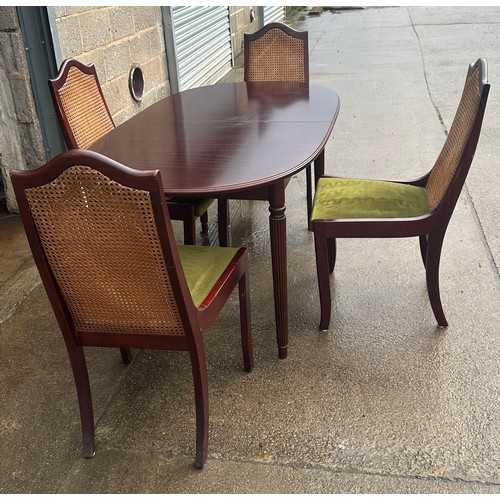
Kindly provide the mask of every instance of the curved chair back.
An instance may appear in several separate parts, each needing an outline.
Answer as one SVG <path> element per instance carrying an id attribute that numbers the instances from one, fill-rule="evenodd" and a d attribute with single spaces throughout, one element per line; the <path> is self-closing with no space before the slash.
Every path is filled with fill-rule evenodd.
<path id="1" fill-rule="evenodd" d="M 126 167 L 95 153 L 73 150 L 71 155 L 60 156 L 37 170 L 19 174 L 17 192 L 20 211 L 27 228 L 27 233 L 50 296 L 61 302 L 66 313 L 62 319 L 68 323 L 78 336 L 101 334 L 166 335 L 177 336 L 196 331 L 194 308 L 184 277 L 179 271 L 180 267 L 178 252 L 163 194 L 159 171 L 140 172 Z"/>
<path id="2" fill-rule="evenodd" d="M 300 32 L 280 23 L 269 23 L 254 34 L 244 34 L 244 81 L 290 81 L 309 83 L 308 36 L 308 31 Z"/>
<path id="3" fill-rule="evenodd" d="M 58 117 L 66 144 L 69 149 L 86 149 L 104 135 L 115 127 L 114 123 L 104 98 L 94 64 L 85 65 L 74 59 L 68 59 L 63 62 L 56 78 L 49 80 L 49 86 Z"/>
<path id="4" fill-rule="evenodd" d="M 487 68 L 485 59 L 479 59 L 474 65 L 470 64 L 461 99 L 459 103 L 455 117 L 443 147 L 430 173 L 425 187 L 430 210 L 435 210 L 448 199 L 452 211 L 465 181 L 477 146 L 478 141 L 490 86 L 487 82 Z"/>

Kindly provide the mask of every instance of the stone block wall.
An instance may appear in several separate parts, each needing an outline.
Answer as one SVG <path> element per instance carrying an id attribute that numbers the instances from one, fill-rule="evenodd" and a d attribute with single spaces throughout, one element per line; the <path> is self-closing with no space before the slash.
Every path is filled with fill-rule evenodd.
<path id="1" fill-rule="evenodd" d="M 110 6 L 98 7 L 58 6 L 51 7 L 55 24 L 53 34 L 62 59 L 75 58 L 87 64 L 95 64 L 104 95 L 115 123 L 119 125 L 144 108 L 171 93 L 170 88 L 161 11 L 160 6 Z M 19 23 L 16 6 L 0 6 L 0 203 L 2 203 L 2 183 L 7 196 L 7 209 L 14 213 L 17 209 L 7 171 L 13 168 L 34 169 L 47 160 L 32 90 L 23 37 Z M 248 6 L 229 7 L 234 60 L 237 67 L 242 66 L 243 54 L 243 33 L 256 31 L 259 26 L 259 8 Z M 143 72 L 145 84 L 144 95 L 140 102 L 134 101 L 129 90 L 129 71 L 135 63 L 139 65 Z"/>
<path id="2" fill-rule="evenodd" d="M 62 58 L 75 58 L 87 64 L 91 63 L 95 65 L 104 95 L 114 120 L 117 126 L 144 108 L 170 93 L 160 6 L 131 7 L 87 7 L 63 6 L 54 8 L 56 27 Z M 143 98 L 139 103 L 134 100 L 129 91 L 129 72 L 133 64 L 138 64 L 143 72 L 145 85 Z"/>
<path id="3" fill-rule="evenodd" d="M 246 6 L 230 6 L 230 12 L 231 32 L 232 40 L 233 54 L 236 66 L 243 64 L 243 47 L 244 33 L 253 33 L 259 29 L 259 11 L 258 7 Z"/>

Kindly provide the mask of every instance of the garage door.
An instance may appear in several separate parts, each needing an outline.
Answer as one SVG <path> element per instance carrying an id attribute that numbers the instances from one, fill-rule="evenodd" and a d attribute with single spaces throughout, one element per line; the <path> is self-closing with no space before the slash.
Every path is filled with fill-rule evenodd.
<path id="1" fill-rule="evenodd" d="M 282 22 L 285 18 L 285 6 L 264 6 L 264 24 L 268 24 L 272 22 Z"/>
<path id="2" fill-rule="evenodd" d="M 167 21 L 171 39 L 166 34 L 167 52 L 171 86 L 173 92 L 215 83 L 232 68 L 232 54 L 229 9 L 223 6 L 173 6 L 164 8 L 166 12 Z"/>

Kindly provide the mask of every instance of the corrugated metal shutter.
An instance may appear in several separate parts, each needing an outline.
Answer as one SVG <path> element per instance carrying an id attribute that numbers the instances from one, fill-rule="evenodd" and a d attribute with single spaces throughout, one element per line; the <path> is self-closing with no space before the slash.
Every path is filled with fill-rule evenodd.
<path id="1" fill-rule="evenodd" d="M 285 18 L 285 6 L 264 6 L 264 24 L 268 24 L 272 22 L 283 22 Z"/>
<path id="2" fill-rule="evenodd" d="M 177 67 L 179 83 L 179 91 L 214 83 L 230 70 L 232 66 L 232 55 L 229 11 L 228 7 L 221 6 L 194 7 L 172 6 L 172 23 L 177 62 Z"/>

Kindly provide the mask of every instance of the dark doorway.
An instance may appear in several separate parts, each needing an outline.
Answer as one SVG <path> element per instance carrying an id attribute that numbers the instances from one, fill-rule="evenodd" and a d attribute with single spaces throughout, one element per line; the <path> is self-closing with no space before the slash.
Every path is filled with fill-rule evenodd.
<path id="1" fill-rule="evenodd" d="M 54 77 L 57 72 L 57 67 L 47 11 L 47 7 L 17 7 L 18 16 L 25 43 L 25 47 L 34 98 L 41 129 L 47 159 L 50 159 L 66 149 L 52 101 L 48 85 L 48 79 Z"/>

